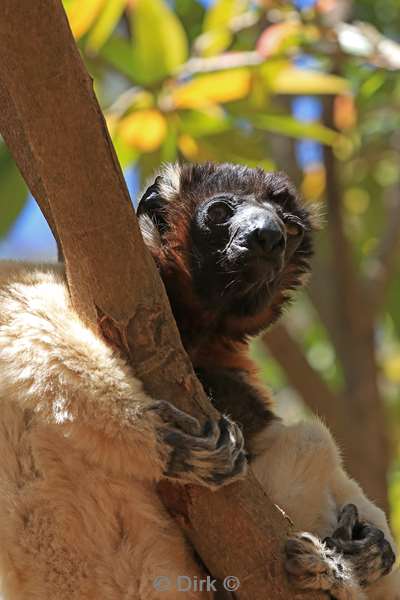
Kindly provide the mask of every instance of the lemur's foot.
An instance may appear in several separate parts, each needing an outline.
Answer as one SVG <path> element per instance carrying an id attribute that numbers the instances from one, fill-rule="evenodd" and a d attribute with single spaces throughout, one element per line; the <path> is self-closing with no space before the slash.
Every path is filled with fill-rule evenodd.
<path id="1" fill-rule="evenodd" d="M 157 432 L 163 445 L 169 448 L 169 452 L 165 476 L 178 479 L 184 482 L 201 484 L 213 488 L 229 483 L 242 477 L 246 473 L 247 463 L 243 436 L 239 426 L 222 415 L 218 421 L 210 419 L 202 427 L 197 419 L 179 410 L 168 402 L 161 401 L 151 405 L 150 410 L 156 411 L 161 420 L 162 425 Z"/>
<path id="2" fill-rule="evenodd" d="M 351 565 L 354 573 L 361 586 L 368 586 L 390 572 L 395 561 L 395 556 L 390 543 L 386 540 L 383 532 L 371 524 L 359 520 L 357 508 L 351 503 L 342 508 L 338 520 L 338 527 L 330 537 L 325 540 L 327 546 L 342 554 Z"/>
<path id="3" fill-rule="evenodd" d="M 333 549 L 329 547 L 316 537 L 309 533 L 300 533 L 288 539 L 285 546 L 285 552 L 286 556 L 285 567 L 291 582 L 297 588 L 303 590 L 318 590 L 327 592 L 333 600 L 361 600 L 365 597 L 353 575 L 351 567 L 343 557 Z"/>

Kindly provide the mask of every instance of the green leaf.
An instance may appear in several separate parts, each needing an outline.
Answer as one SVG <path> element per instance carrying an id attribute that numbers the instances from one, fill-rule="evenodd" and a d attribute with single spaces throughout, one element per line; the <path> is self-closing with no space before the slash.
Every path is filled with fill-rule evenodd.
<path id="1" fill-rule="evenodd" d="M 284 135 L 298 139 L 311 139 L 327 145 L 332 145 L 337 138 L 338 134 L 333 130 L 318 123 L 307 123 L 301 122 L 292 117 L 287 115 L 267 114 L 261 114 L 251 118 L 252 123 L 256 128 Z"/>
<path id="2" fill-rule="evenodd" d="M 267 170 L 271 170 L 274 166 L 268 155 L 268 149 L 265 143 L 265 135 L 254 132 L 248 134 L 239 130 L 233 130 L 201 138 L 197 140 L 199 151 L 198 156 L 192 156 L 196 161 L 213 160 L 220 162 L 224 161 L 245 164 L 251 167 L 261 167 Z"/>
<path id="3" fill-rule="evenodd" d="M 128 0 L 107 0 L 106 4 L 101 12 L 88 37 L 87 44 L 87 49 L 94 51 L 98 51 L 107 40 L 119 21 Z"/>
<path id="4" fill-rule="evenodd" d="M 115 36 L 110 37 L 101 49 L 99 54 L 112 66 L 121 73 L 133 81 L 135 81 L 135 74 L 132 49 L 128 41 L 119 36 Z"/>
<path id="5" fill-rule="evenodd" d="M 28 194 L 28 189 L 21 175 L 12 158 L 3 144 L 0 147 L 0 197 L 2 200 L 0 203 L 0 238 L 6 234 L 17 218 L 26 202 Z"/>
<path id="6" fill-rule="evenodd" d="M 220 133 L 226 131 L 232 127 L 233 121 L 231 118 L 227 117 L 225 111 L 220 107 L 217 106 L 202 110 L 183 110 L 179 112 L 180 130 L 185 133 L 194 137 L 200 137 L 208 135 Z"/>
<path id="7" fill-rule="evenodd" d="M 243 13 L 248 6 L 248 0 L 216 0 L 207 12 L 204 20 L 203 29 L 204 32 L 222 28 L 229 28 L 231 22 L 233 18 Z"/>
<path id="8" fill-rule="evenodd" d="M 217 0 L 209 9 L 206 14 L 203 25 L 203 35 L 198 38 L 195 45 L 198 52 L 204 56 L 211 56 L 216 55 L 229 47 L 232 41 L 231 23 L 233 19 L 244 12 L 248 6 L 248 0 Z"/>
<path id="9" fill-rule="evenodd" d="M 132 14 L 133 24 L 133 59 L 136 82 L 146 85 L 155 83 L 174 73 L 179 66 L 186 61 L 188 54 L 188 44 L 184 29 L 180 21 L 163 0 L 136 0 L 134 10 Z"/>
<path id="10" fill-rule="evenodd" d="M 123 170 L 136 162 L 139 156 L 139 152 L 132 146 L 127 143 L 120 134 L 116 133 L 112 138 L 113 144 L 120 164 Z"/>

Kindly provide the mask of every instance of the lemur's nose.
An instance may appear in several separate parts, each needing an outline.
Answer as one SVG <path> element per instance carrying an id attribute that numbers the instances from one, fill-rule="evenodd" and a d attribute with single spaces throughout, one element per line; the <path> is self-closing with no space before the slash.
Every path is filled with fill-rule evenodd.
<path id="1" fill-rule="evenodd" d="M 257 224 L 248 236 L 248 240 L 249 248 L 256 251 L 261 251 L 264 253 L 271 253 L 276 254 L 281 253 L 285 249 L 286 241 L 283 231 L 279 223 L 275 219 L 269 218 Z"/>

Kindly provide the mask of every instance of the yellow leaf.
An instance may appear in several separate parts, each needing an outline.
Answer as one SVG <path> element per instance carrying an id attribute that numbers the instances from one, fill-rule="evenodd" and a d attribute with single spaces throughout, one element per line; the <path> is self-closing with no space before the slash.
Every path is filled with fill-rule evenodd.
<path id="1" fill-rule="evenodd" d="M 172 100 L 177 108 L 197 108 L 209 106 L 213 104 L 223 103 L 241 99 L 249 93 L 251 82 L 251 76 L 249 71 L 245 69 L 237 69 L 228 71 L 204 75 L 198 77 L 176 89 L 172 94 Z"/>
<path id="2" fill-rule="evenodd" d="M 385 361 L 383 366 L 386 377 L 391 381 L 395 383 L 400 383 L 400 352 L 390 357 Z"/>
<path id="3" fill-rule="evenodd" d="M 207 12 L 204 20 L 203 31 L 208 31 L 221 28 L 228 27 L 233 19 L 245 11 L 248 6 L 248 2 L 245 0 L 216 0 L 216 2 L 211 5 Z"/>
<path id="4" fill-rule="evenodd" d="M 315 167 L 306 171 L 301 185 L 301 190 L 302 194 L 306 200 L 314 201 L 319 199 L 324 192 L 326 183 L 326 175 L 324 167 L 315 166 Z"/>
<path id="5" fill-rule="evenodd" d="M 166 136 L 167 132 L 167 125 L 165 117 L 157 110 L 153 109 L 148 109 L 134 112 L 120 121 L 118 130 L 121 137 L 128 145 L 133 147 L 142 152 L 151 152 L 159 148 Z"/>
<path id="6" fill-rule="evenodd" d="M 199 152 L 199 148 L 198 144 L 195 139 L 191 136 L 187 134 L 182 134 L 178 140 L 178 145 L 180 150 L 186 159 L 191 160 L 196 160 L 198 156 Z"/>
<path id="7" fill-rule="evenodd" d="M 275 77 L 270 79 L 269 84 L 272 91 L 279 94 L 341 94 L 349 91 L 349 87 L 347 81 L 340 77 L 315 71 L 301 69 L 291 66 L 289 66 L 276 73 Z"/>
<path id="8" fill-rule="evenodd" d="M 105 43 L 112 32 L 114 30 L 120 19 L 128 0 L 106 0 L 105 5 L 91 32 L 86 46 L 93 51 L 97 51 Z"/>
<path id="9" fill-rule="evenodd" d="M 103 5 L 105 0 L 66 0 L 64 3 L 64 7 L 66 11 L 71 29 L 75 38 L 78 39 L 86 33 L 92 25 L 97 17 Z"/>

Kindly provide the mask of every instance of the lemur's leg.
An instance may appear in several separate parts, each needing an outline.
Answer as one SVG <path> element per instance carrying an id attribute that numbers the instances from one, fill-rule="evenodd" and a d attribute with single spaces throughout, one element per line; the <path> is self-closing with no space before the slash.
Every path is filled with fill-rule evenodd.
<path id="1" fill-rule="evenodd" d="M 130 368 L 102 339 L 82 323 L 71 306 L 66 286 L 60 274 L 31 271 L 25 275 L 18 271 L 18 281 L 13 283 L 9 274 L 8 286 L 0 290 L 0 395 L 31 411 L 34 419 L 46 423 L 56 423 L 61 435 L 67 435 L 90 462 L 99 463 L 108 471 L 130 475 L 142 480 L 157 480 L 164 476 L 195 482 L 214 487 L 235 479 L 244 473 L 246 463 L 241 429 L 224 417 L 201 428 L 198 421 L 165 402 L 155 402 L 145 394 L 140 382 L 132 376 Z"/>
<path id="2" fill-rule="evenodd" d="M 340 549 L 321 541 L 336 531 L 341 507 L 350 501 L 364 509 L 370 510 L 373 524 L 388 530 L 383 514 L 366 499 L 359 487 L 347 477 L 342 468 L 339 452 L 328 430 L 318 420 L 286 427 L 281 423 L 269 426 L 253 443 L 251 450 L 256 456 L 253 465 L 256 475 L 273 501 L 284 509 L 293 520 L 298 529 L 313 533 L 300 534 L 289 540 L 286 548 L 288 572 L 295 583 L 304 589 L 327 589 L 334 598 L 363 598 L 363 593 L 360 588 L 357 569 L 350 557 L 342 554 Z M 386 564 L 387 545 L 381 551 Z M 350 488 L 354 495 L 347 493 Z"/>

